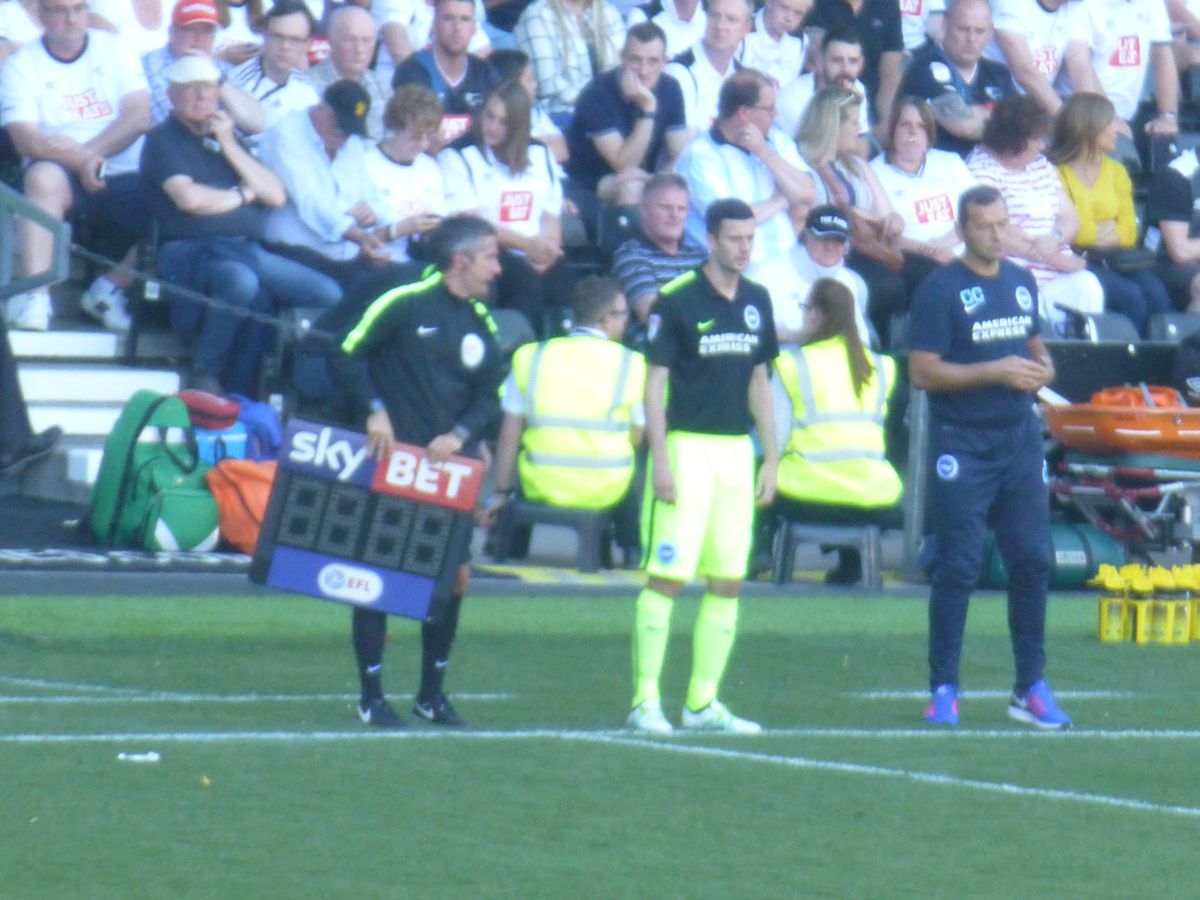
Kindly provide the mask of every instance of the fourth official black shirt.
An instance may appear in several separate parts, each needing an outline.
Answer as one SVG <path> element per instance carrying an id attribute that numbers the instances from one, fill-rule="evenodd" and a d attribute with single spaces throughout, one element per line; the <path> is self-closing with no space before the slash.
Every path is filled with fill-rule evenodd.
<path id="1" fill-rule="evenodd" d="M 753 424 L 747 392 L 754 366 L 770 362 L 779 354 L 769 294 L 763 286 L 740 277 L 734 300 L 728 300 L 713 287 L 700 268 L 679 276 L 661 289 L 649 319 L 647 356 L 649 363 L 669 368 L 666 420 L 668 430 L 723 435 L 747 435 Z"/>

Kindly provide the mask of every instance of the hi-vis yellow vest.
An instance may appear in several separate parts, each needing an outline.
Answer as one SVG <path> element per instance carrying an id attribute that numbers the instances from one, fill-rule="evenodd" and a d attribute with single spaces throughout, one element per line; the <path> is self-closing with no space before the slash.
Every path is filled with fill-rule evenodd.
<path id="1" fill-rule="evenodd" d="M 899 499 L 902 489 L 900 478 L 884 456 L 884 424 L 894 376 L 894 360 L 872 353 L 868 355 L 876 370 L 872 379 L 865 385 L 861 398 L 855 396 L 843 338 L 835 337 L 780 354 L 776 361 L 778 374 L 793 404 L 793 417 L 789 439 L 779 464 L 777 488 L 787 498 L 815 503 L 866 508 L 890 507 Z"/>
<path id="2" fill-rule="evenodd" d="M 632 406 L 642 398 L 646 370 L 643 356 L 615 342 L 581 334 L 523 346 L 515 352 L 512 362 L 513 377 L 524 398 L 526 424 L 518 461 L 523 496 L 535 501 L 566 508 L 605 509 L 618 503 L 629 487 L 634 471 L 634 456 L 630 438 Z"/>

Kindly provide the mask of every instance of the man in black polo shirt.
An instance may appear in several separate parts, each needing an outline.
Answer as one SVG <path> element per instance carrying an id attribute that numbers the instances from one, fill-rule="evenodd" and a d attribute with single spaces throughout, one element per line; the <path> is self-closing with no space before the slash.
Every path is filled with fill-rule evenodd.
<path id="1" fill-rule="evenodd" d="M 266 341 L 262 330 L 230 311 L 232 307 L 270 313 L 276 305 L 328 308 L 338 301 L 341 292 L 335 281 L 300 264 L 268 252 L 257 243 L 268 207 L 280 207 L 287 198 L 282 181 L 238 144 L 230 115 L 217 109 L 219 71 L 208 57 L 182 56 L 166 70 L 171 116 L 147 133 L 139 169 L 163 241 L 158 252 L 158 268 L 164 280 L 217 299 L 223 305 L 208 308 L 182 297 L 170 298 L 171 323 L 192 345 L 192 386 L 219 393 L 224 388 L 252 395 L 257 387 L 257 366 Z"/>
<path id="2" fill-rule="evenodd" d="M 628 206 L 639 202 L 645 182 L 655 170 L 669 168 L 684 146 L 687 133 L 681 88 L 674 78 L 662 74 L 666 64 L 664 33 L 659 26 L 645 21 L 629 29 L 622 54 L 622 65 L 593 79 L 580 93 L 567 137 L 570 154 L 567 169 L 574 185 L 595 192 L 601 200 Z"/>
<path id="3" fill-rule="evenodd" d="M 1181 154 L 1167 166 L 1160 168 L 1155 174 L 1148 196 L 1145 216 L 1150 225 L 1146 237 L 1146 246 L 1158 251 L 1159 261 L 1155 270 L 1166 286 L 1176 309 L 1200 313 L 1200 157 L 1193 147 Z"/>
<path id="4" fill-rule="evenodd" d="M 686 582 L 699 573 L 708 580 L 695 625 L 692 674 L 682 715 L 683 728 L 731 733 L 760 732 L 759 724 L 734 716 L 716 697 L 734 639 L 739 595 L 750 552 L 755 503 L 769 504 L 774 494 L 777 462 L 767 368 L 778 353 L 769 295 L 764 288 L 740 276 L 750 260 L 756 226 L 753 209 L 741 199 L 721 199 L 705 211 L 709 261 L 664 286 L 650 316 L 645 412 L 651 459 L 650 488 L 643 509 L 643 542 L 648 580 L 637 601 L 634 648 L 635 686 L 628 726 L 639 731 L 668 734 L 673 728 L 662 713 L 659 686 L 673 604 Z M 765 456 L 756 479 L 750 429 L 756 425 Z"/>
<path id="5" fill-rule="evenodd" d="M 441 136 L 443 144 L 447 144 L 468 131 L 485 95 L 499 81 L 490 63 L 468 53 L 467 49 L 478 27 L 473 3 L 469 0 L 437 0 L 435 5 L 431 47 L 413 53 L 395 69 L 392 80 L 393 89 L 405 84 L 416 84 L 431 88 L 441 101 L 443 109 Z"/>
<path id="6" fill-rule="evenodd" d="M 946 14 L 944 41 L 941 47 L 932 44 L 916 54 L 903 79 L 899 94 L 929 99 L 939 127 L 936 147 L 966 157 L 981 139 L 983 130 L 995 103 L 1018 92 L 1007 65 L 982 57 L 993 33 L 991 10 L 987 0 L 956 0 Z"/>
<path id="7" fill-rule="evenodd" d="M 850 28 L 860 36 L 865 58 L 863 79 L 867 92 L 867 100 L 873 114 L 872 121 L 885 130 L 902 74 L 904 44 L 898 3 L 894 0 L 818 0 L 806 23 L 811 39 L 819 44 L 825 31 L 835 27 Z"/>

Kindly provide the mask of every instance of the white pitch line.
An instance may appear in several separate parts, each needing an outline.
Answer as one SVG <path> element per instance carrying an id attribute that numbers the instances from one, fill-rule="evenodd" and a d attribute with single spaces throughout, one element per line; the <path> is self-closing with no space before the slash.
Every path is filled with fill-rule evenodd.
<path id="1" fill-rule="evenodd" d="M 863 764 L 751 752 L 656 741 L 633 737 L 596 737 L 592 741 L 604 744 L 654 749 L 664 752 L 761 763 L 792 768 L 871 776 L 1016 796 L 1055 800 L 1174 815 L 1200 819 L 1200 808 L 1160 804 L 1142 800 L 1060 789 L 1031 787 L 1003 782 L 993 782 L 917 770 L 901 769 Z"/>
<path id="2" fill-rule="evenodd" d="M 358 694 L 316 694 L 304 695 L 282 694 L 245 694 L 235 695 L 213 694 L 189 694 L 165 692 L 148 692 L 131 694 L 109 695 L 0 695 L 0 706 L 9 705 L 65 704 L 70 705 L 170 703 L 190 703 L 237 704 L 275 702 L 311 702 L 346 701 L 357 699 Z M 479 702 L 491 702 L 509 700 L 515 695 L 507 693 L 455 693 L 455 699 Z"/>
<path id="3" fill-rule="evenodd" d="M 31 688 L 114 694 L 139 694 L 144 692 L 138 689 L 113 687 L 101 685 L 73 683 L 21 677 L 0 675 L 0 683 Z"/>
<path id="4" fill-rule="evenodd" d="M 627 731 L 574 731 L 533 729 L 522 731 L 445 731 L 421 730 L 390 732 L 269 732 L 61 734 L 22 734 L 0 735 L 0 743 L 31 745 L 89 743 L 121 744 L 144 746 L 153 744 L 254 742 L 261 743 L 307 742 L 322 743 L 369 740 L 412 740 L 416 739 L 501 740 L 545 739 L 650 749 L 671 753 L 767 764 L 792 768 L 885 778 L 1013 796 L 1062 801 L 1194 818 L 1200 818 L 1200 808 L 1152 803 L 1148 801 L 1060 789 L 1031 787 L 1003 782 L 993 782 L 922 771 L 720 748 L 632 737 Z"/>
<path id="5" fill-rule="evenodd" d="M 883 690 L 879 691 L 846 692 L 845 696 L 869 700 L 890 700 L 894 699 L 917 700 L 928 700 L 930 695 L 928 690 Z M 1055 691 L 1055 696 L 1059 698 L 1085 700 L 1094 699 L 1132 698 L 1138 696 L 1135 692 L 1123 691 L 1068 691 Z M 959 694 L 960 698 L 971 699 L 1008 699 L 1011 695 L 1011 690 L 979 690 L 975 691 L 964 691 Z"/>

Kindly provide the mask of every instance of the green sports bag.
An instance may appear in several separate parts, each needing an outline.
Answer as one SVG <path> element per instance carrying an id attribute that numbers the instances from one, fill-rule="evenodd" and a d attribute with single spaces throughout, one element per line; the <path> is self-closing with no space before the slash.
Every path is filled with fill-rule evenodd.
<path id="1" fill-rule="evenodd" d="M 180 398 L 142 390 L 129 399 L 105 442 L 99 473 L 92 492 L 89 525 L 94 540 L 98 545 L 159 550 L 209 550 L 215 546 L 219 535 L 216 503 L 208 491 L 186 407 Z"/>

